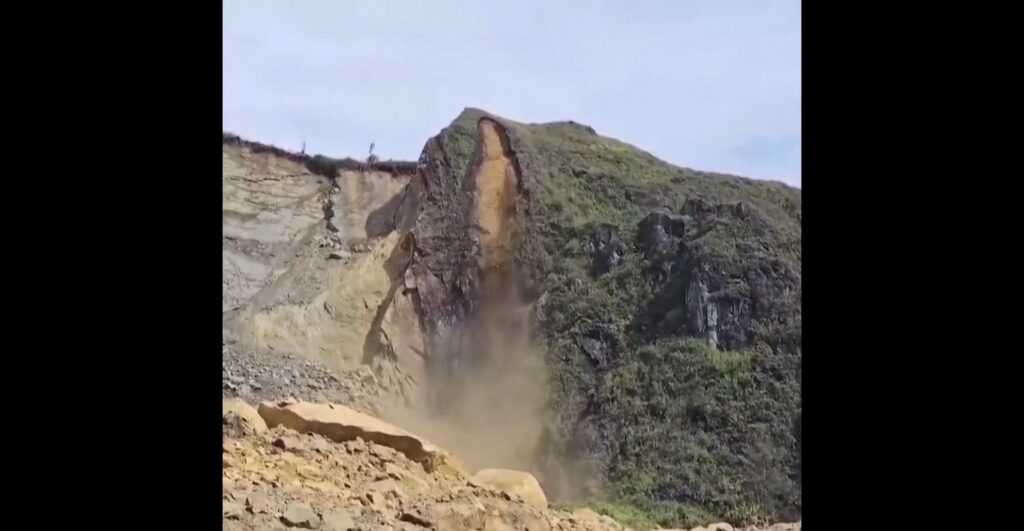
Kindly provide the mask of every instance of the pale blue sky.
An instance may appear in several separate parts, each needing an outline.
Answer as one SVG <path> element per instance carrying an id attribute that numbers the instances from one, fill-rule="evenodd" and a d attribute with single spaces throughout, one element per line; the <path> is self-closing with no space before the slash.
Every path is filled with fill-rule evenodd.
<path id="1" fill-rule="evenodd" d="M 801 184 L 801 17 L 799 0 L 281 0 L 224 0 L 223 127 L 246 138 L 297 150 L 305 140 L 308 152 L 362 158 L 373 141 L 379 157 L 416 160 L 425 141 L 453 120 L 464 107 L 477 107 L 519 122 L 577 121 L 680 166 Z"/>

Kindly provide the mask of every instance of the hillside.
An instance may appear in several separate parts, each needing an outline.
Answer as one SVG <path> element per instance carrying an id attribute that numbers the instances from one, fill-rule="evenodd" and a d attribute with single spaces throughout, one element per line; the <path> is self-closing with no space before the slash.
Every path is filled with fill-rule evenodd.
<path id="1" fill-rule="evenodd" d="M 451 448 L 472 468 L 507 467 L 533 471 L 552 501 L 590 504 L 606 512 L 663 525 L 694 525 L 722 519 L 737 523 L 799 519 L 800 314 L 801 192 L 781 184 L 682 169 L 576 123 L 520 124 L 470 108 L 426 145 L 419 162 L 373 165 L 292 154 L 225 136 L 225 395 L 260 400 L 286 396 L 344 404 L 375 413 Z"/>

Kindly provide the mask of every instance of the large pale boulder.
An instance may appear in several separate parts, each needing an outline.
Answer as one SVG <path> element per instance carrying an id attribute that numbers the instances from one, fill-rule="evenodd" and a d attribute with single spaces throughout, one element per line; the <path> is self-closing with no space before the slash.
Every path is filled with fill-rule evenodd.
<path id="1" fill-rule="evenodd" d="M 573 516 L 578 519 L 588 521 L 595 520 L 600 520 L 601 516 L 600 514 L 588 508 L 579 508 L 572 512 Z"/>
<path id="2" fill-rule="evenodd" d="M 512 494 L 521 496 L 528 504 L 540 510 L 546 510 L 548 505 L 546 496 L 535 477 L 527 472 L 504 469 L 483 469 L 474 474 L 470 480 L 473 485 L 494 488 Z"/>
<path id="3" fill-rule="evenodd" d="M 319 404 L 289 401 L 277 402 L 266 401 L 260 404 L 258 412 L 270 428 L 280 425 L 301 433 L 317 433 L 337 442 L 349 441 L 358 438 L 397 450 L 422 465 L 428 471 L 456 475 L 464 474 L 461 465 L 447 452 L 423 438 L 376 418 L 338 404 Z"/>
<path id="4" fill-rule="evenodd" d="M 240 399 L 235 398 L 231 399 L 223 400 L 222 409 L 222 414 L 224 423 L 230 426 L 237 432 L 236 435 L 247 433 L 261 433 L 267 431 L 267 425 L 256 409 Z"/>

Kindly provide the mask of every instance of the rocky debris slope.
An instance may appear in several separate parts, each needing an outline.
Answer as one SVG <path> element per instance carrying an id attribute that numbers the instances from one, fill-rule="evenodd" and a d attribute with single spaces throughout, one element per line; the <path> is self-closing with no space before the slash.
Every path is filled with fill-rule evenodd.
<path id="1" fill-rule="evenodd" d="M 320 363 L 289 354 L 235 344 L 225 344 L 222 350 L 222 394 L 224 398 L 238 398 L 253 403 L 286 397 L 315 402 L 326 402 L 343 404 L 361 411 L 375 413 L 379 411 L 380 397 L 386 393 L 373 371 L 366 367 L 344 372 L 334 370 Z"/>
<path id="2" fill-rule="evenodd" d="M 416 446 L 443 453 L 429 443 L 374 418 L 326 404 L 264 402 L 259 410 L 238 400 L 225 401 L 223 452 L 223 528 L 229 530 L 299 529 L 358 530 L 621 530 L 625 528 L 610 518 L 584 509 L 568 512 L 548 508 L 543 493 L 530 474 L 505 470 L 484 470 L 471 477 L 456 467 L 425 467 L 423 459 L 409 457 L 408 438 L 417 439 Z M 303 433 L 285 427 L 295 421 L 282 420 L 282 411 L 291 411 L 305 422 L 314 417 L 331 416 L 328 422 L 301 425 Z M 699 529 L 730 531 L 727 523 Z M 382 437 L 381 433 L 400 433 L 402 437 Z"/>
<path id="3" fill-rule="evenodd" d="M 238 403 L 226 404 L 224 443 L 224 529 L 268 529 L 291 527 L 318 529 L 605 529 L 611 527 L 585 525 L 567 513 L 547 510 L 546 504 L 538 507 L 538 492 L 510 488 L 506 491 L 492 485 L 507 486 L 508 471 L 482 472 L 472 479 L 456 466 L 425 466 L 421 455 L 408 451 L 409 438 L 417 440 L 415 446 L 441 452 L 430 444 L 378 420 L 344 411 L 331 421 L 302 426 L 306 434 L 279 425 L 281 411 L 290 410 L 305 419 L 326 414 L 316 408 L 331 408 L 327 405 L 263 403 L 259 409 L 268 423 L 261 426 L 238 421 Z M 401 437 L 382 437 L 381 433 L 402 433 Z"/>

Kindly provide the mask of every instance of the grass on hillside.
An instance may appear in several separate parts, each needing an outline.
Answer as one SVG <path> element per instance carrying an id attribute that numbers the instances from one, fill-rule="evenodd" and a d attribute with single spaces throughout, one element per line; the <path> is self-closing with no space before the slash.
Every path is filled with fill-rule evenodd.
<path id="1" fill-rule="evenodd" d="M 793 430 L 799 409 L 799 352 L 776 352 L 761 342 L 739 352 L 718 351 L 690 338 L 652 338 L 639 334 L 631 323 L 650 305 L 658 289 L 644 273 L 645 260 L 639 252 L 630 252 L 620 267 L 605 275 L 593 275 L 584 245 L 597 223 L 613 224 L 623 241 L 633 242 L 639 221 L 657 207 L 677 212 L 688 198 L 700 198 L 715 204 L 741 202 L 766 221 L 761 227 L 726 223 L 701 240 L 702 250 L 725 272 L 739 276 L 747 265 L 766 256 L 778 256 L 800 271 L 800 192 L 783 184 L 706 173 L 671 166 L 628 144 L 596 135 L 586 127 L 569 123 L 526 125 L 499 119 L 509 130 L 530 194 L 530 221 L 520 260 L 537 270 L 548 294 L 544 327 L 561 435 L 568 444 L 583 437 L 602 463 L 606 489 L 597 509 L 638 527 L 700 525 L 717 518 L 742 523 L 789 517 L 800 505 L 798 452 Z M 472 159 L 476 122 L 486 113 L 467 109 L 442 136 L 442 148 L 456 175 L 464 179 Z M 575 339 L 599 328 L 620 346 L 614 362 L 607 370 L 596 370 L 581 354 Z M 765 335 L 799 334 L 798 323 L 785 322 L 764 330 Z M 799 304 L 798 293 L 787 304 Z"/>
<path id="2" fill-rule="evenodd" d="M 689 528 L 707 524 L 715 520 L 713 516 L 698 508 L 679 504 L 667 503 L 653 503 L 645 501 L 639 501 L 632 503 L 624 503 L 598 499 L 590 499 L 556 505 L 557 509 L 570 512 L 581 507 L 587 507 L 600 514 L 606 515 L 612 518 L 621 525 L 640 531 L 671 527 Z"/>

